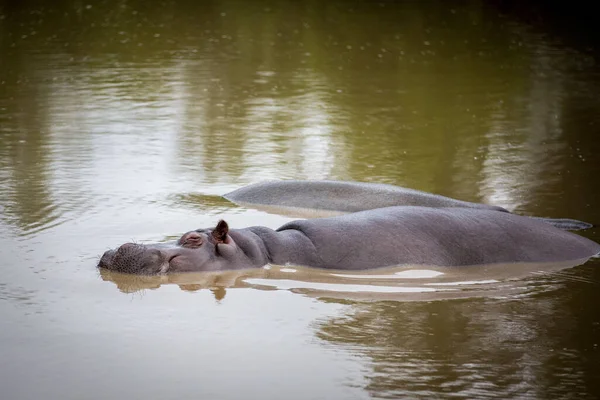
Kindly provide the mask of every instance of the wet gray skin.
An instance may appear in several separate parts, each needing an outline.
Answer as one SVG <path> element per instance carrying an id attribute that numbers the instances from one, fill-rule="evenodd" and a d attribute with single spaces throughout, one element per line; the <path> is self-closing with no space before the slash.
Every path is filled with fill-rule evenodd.
<path id="1" fill-rule="evenodd" d="M 388 184 L 350 181 L 322 180 L 283 180 L 279 181 L 264 181 L 248 185 L 224 195 L 228 200 L 245 204 L 268 205 L 333 210 L 343 212 L 355 212 L 371 209 L 395 206 L 454 207 L 485 209 L 508 212 L 506 209 L 498 206 L 464 201 L 413 189 Z"/>
<path id="2" fill-rule="evenodd" d="M 418 190 L 388 184 L 361 182 L 326 180 L 284 180 L 280 181 L 267 181 L 251 184 L 224 195 L 226 199 L 238 204 L 259 209 L 267 209 L 269 205 L 285 209 L 329 210 L 344 213 L 394 206 L 417 206 L 441 208 L 446 207 L 472 208 L 498 211 L 508 213 L 508 210 L 498 206 L 464 201 Z M 591 228 L 592 224 L 578 220 L 561 218 L 530 217 L 549 223 L 561 229 L 568 230 L 581 230 Z"/>
<path id="3" fill-rule="evenodd" d="M 292 221 L 275 230 L 259 226 L 230 230 L 225 221 L 220 221 L 215 228 L 187 232 L 176 243 L 144 245 L 127 243 L 114 250 L 107 251 L 100 260 L 99 267 L 126 273 L 141 274 L 157 274 L 198 271 L 212 271 L 262 267 L 269 263 L 283 265 L 287 263 L 325 269 L 360 270 L 397 265 L 459 266 L 525 262 L 549 262 L 584 259 L 600 253 L 600 245 L 588 239 L 534 219 L 496 211 L 462 208 L 389 207 L 328 218 Z"/>

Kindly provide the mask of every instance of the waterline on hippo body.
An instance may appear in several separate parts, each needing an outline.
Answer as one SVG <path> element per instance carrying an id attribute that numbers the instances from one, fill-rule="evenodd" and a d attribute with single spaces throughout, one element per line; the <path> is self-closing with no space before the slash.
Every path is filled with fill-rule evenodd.
<path id="1" fill-rule="evenodd" d="M 222 271 L 179 273 L 156 275 L 135 275 L 100 269 L 100 276 L 104 281 L 111 282 L 123 293 L 132 293 L 159 288 L 163 285 L 175 285 L 187 292 L 206 290 L 212 292 L 217 301 L 223 300 L 229 291 L 248 290 L 287 291 L 307 296 L 358 300 L 424 301 L 483 297 L 510 298 L 534 295 L 556 289 L 556 284 L 569 278 L 570 274 L 557 272 L 584 263 L 585 260 L 551 263 L 521 263 L 449 268 L 414 266 L 391 267 L 367 271 L 344 271 L 316 269 L 299 266 L 290 267 L 269 264 L 262 268 Z"/>
<path id="2" fill-rule="evenodd" d="M 214 271 L 262 267 L 270 263 L 284 265 L 288 263 L 317 268 L 359 271 L 396 265 L 417 265 L 460 266 L 523 262 L 553 262 L 588 258 L 600 252 L 600 245 L 578 235 L 557 229 L 550 225 L 530 218 L 495 211 L 463 208 L 389 207 L 328 218 L 292 221 L 275 230 L 259 226 L 231 230 L 223 220 L 213 229 L 200 229 L 186 233 L 175 244 L 139 245 L 128 243 L 104 254 L 98 266 L 112 270 L 137 274 L 155 274 L 179 272 Z"/>

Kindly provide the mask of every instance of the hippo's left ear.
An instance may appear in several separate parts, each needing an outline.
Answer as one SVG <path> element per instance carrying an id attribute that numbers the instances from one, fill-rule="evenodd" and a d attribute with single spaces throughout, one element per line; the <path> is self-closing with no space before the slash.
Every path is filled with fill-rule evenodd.
<path id="1" fill-rule="evenodd" d="M 214 240 L 218 243 L 225 243 L 229 228 L 228 229 L 228 225 L 224 220 L 220 220 L 215 228 L 212 232 L 212 236 Z"/>

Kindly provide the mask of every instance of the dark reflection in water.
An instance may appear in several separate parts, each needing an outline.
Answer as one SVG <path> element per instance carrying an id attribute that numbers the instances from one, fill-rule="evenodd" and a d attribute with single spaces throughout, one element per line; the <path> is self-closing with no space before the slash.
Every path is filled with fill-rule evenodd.
<path id="1" fill-rule="evenodd" d="M 414 303 L 386 302 L 379 296 L 366 305 L 347 292 L 328 303 L 322 286 L 307 287 L 306 283 L 339 284 L 339 280 L 288 279 L 287 272 L 223 282 L 201 281 L 164 282 L 111 279 L 126 295 L 98 277 L 94 265 L 102 251 L 126 241 L 159 241 L 202 226 L 212 226 L 221 215 L 236 226 L 266 225 L 275 229 L 290 218 L 237 207 L 218 196 L 246 184 L 268 179 L 327 178 L 391 183 L 472 201 L 490 202 L 524 214 L 571 218 L 600 223 L 600 140 L 600 77 L 593 34 L 577 39 L 586 29 L 554 30 L 563 15 L 545 17 L 544 6 L 513 2 L 285 1 L 172 1 L 106 0 L 93 2 L 28 0 L 0 2 L 0 312 L 5 323 L 0 331 L 0 358 L 6 361 L 0 380 L 6 398 L 170 397 L 177 386 L 181 398 L 239 398 L 239 386 L 247 397 L 268 398 L 311 398 L 427 397 L 598 398 L 600 389 L 597 384 L 600 325 L 597 261 L 547 276 L 525 278 L 509 268 L 521 291 L 480 299 Z M 582 233 L 599 242 L 599 229 Z M 344 278 L 343 287 L 349 291 L 355 278 Z M 301 321 L 316 319 L 311 328 L 297 323 Z M 276 335 L 296 340 L 271 342 Z M 324 341 L 315 344 L 313 327 Z M 37 385 L 16 384 L 25 377 Z M 581 9 L 569 3 L 569 14 Z"/>
<path id="2" fill-rule="evenodd" d="M 599 282 L 587 283 L 560 283 L 549 276 L 547 284 L 558 284 L 560 289 L 536 295 L 526 301 L 518 298 L 422 303 L 396 303 L 356 304 L 348 314 L 318 324 L 318 336 L 327 342 L 346 347 L 372 358 L 372 370 L 367 374 L 369 382 L 367 388 L 375 397 L 388 398 L 540 398 L 593 398 L 598 389 L 595 367 L 600 360 L 597 335 L 580 335 L 581 329 L 598 323 L 586 316 L 563 307 L 585 299 L 597 290 Z"/>
<path id="3" fill-rule="evenodd" d="M 269 178 L 343 178 L 395 183 L 470 200 L 486 201 L 524 212 L 581 217 L 581 207 L 573 203 L 573 191 L 585 195 L 586 205 L 598 202 L 596 187 L 582 182 L 582 171 L 596 171 L 597 142 L 584 140 L 597 130 L 598 90 L 593 57 L 565 47 L 525 25 L 519 24 L 485 6 L 423 6 L 383 1 L 377 8 L 366 2 L 321 4 L 313 2 L 244 3 L 224 1 L 191 3 L 158 3 L 151 7 L 136 2 L 88 4 L 67 2 L 55 7 L 8 8 L 3 15 L 2 68 L 2 148 L 5 215 L 18 222 L 26 233 L 81 215 L 82 207 L 95 207 L 99 202 L 91 196 L 112 197 L 105 200 L 131 201 L 130 188 L 146 183 L 134 200 L 161 200 L 159 188 L 176 189 L 176 184 L 233 185 Z"/>

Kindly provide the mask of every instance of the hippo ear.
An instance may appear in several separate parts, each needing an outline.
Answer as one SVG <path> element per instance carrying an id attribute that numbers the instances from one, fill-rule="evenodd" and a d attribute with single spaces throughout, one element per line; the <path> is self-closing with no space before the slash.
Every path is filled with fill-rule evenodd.
<path id="1" fill-rule="evenodd" d="M 220 220 L 215 228 L 212 232 L 212 236 L 218 244 L 219 243 L 224 243 L 226 240 L 227 235 L 229 230 L 228 225 L 224 220 Z"/>

